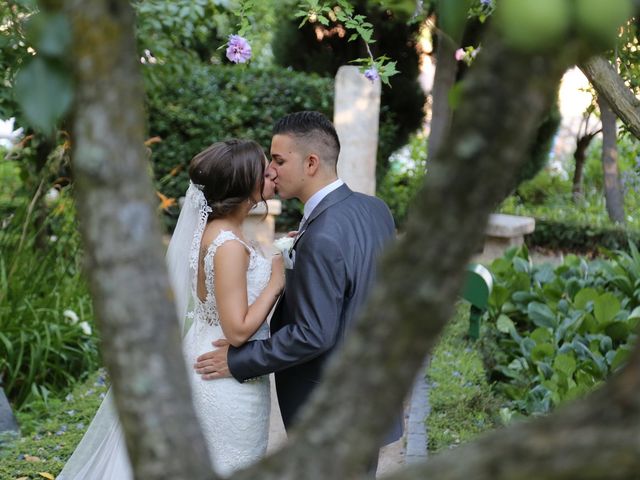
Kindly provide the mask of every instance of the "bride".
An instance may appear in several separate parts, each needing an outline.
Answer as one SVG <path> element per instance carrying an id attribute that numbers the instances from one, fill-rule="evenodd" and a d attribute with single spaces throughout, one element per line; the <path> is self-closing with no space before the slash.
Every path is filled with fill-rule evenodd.
<path id="1" fill-rule="evenodd" d="M 202 380 L 192 367 L 197 357 L 211 349 L 211 342 L 222 337 L 235 347 L 249 340 L 268 338 L 269 331 L 266 319 L 284 287 L 284 269 L 281 254 L 268 260 L 242 238 L 242 224 L 251 209 L 260 201 L 274 195 L 274 184 L 266 173 L 266 158 L 259 144 L 248 140 L 229 140 L 213 144 L 193 158 L 189 166 L 190 185 L 167 254 L 167 262 L 179 317 L 182 323 L 184 356 L 191 383 L 194 406 L 203 430 L 212 464 L 218 474 L 225 476 L 260 459 L 266 452 L 269 425 L 270 397 L 268 376 L 264 376 L 241 384 L 231 377 L 213 382 Z M 112 401 L 108 394 L 82 440 L 60 474 L 57 480 L 125 480 L 133 478 L 122 433 Z"/>

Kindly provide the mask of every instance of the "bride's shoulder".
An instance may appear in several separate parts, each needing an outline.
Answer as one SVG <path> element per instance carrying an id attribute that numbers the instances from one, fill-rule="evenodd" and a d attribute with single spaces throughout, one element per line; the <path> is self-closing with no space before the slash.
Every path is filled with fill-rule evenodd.
<path id="1" fill-rule="evenodd" d="M 220 247 L 225 246 L 224 250 L 237 251 L 242 251 L 247 249 L 245 242 L 225 224 L 214 220 L 208 224 L 202 238 L 201 247 L 204 252 L 216 251 Z"/>

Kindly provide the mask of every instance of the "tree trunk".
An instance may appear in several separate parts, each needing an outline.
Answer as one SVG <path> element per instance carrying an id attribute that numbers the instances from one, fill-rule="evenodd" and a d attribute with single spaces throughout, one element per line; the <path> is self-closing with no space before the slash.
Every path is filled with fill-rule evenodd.
<path id="1" fill-rule="evenodd" d="M 86 270 L 94 302 L 96 318 L 101 335 L 103 358 L 113 381 L 113 391 L 136 478 L 153 479 L 213 479 L 206 448 L 191 402 L 188 378 L 181 350 L 180 335 L 165 265 L 159 221 L 153 199 L 154 195 L 143 145 L 145 131 L 142 87 L 134 35 L 134 14 L 129 0 L 68 0 L 67 5 L 73 28 L 75 52 L 73 56 L 76 90 L 73 124 L 73 162 L 77 208 L 85 250 Z"/>
<path id="2" fill-rule="evenodd" d="M 327 368 L 323 388 L 315 393 L 283 451 L 263 464 L 237 474 L 236 479 L 354 478 L 373 453 L 410 387 L 425 354 L 431 350 L 450 315 L 461 287 L 463 272 L 485 227 L 489 213 L 512 187 L 543 114 L 547 112 L 566 64 L 548 58 L 518 54 L 489 38 L 485 43 L 484 55 L 479 57 L 464 82 L 462 102 L 454 117 L 451 133 L 431 164 L 424 188 L 419 192 L 408 220 L 405 235 L 385 258 L 380 273 L 381 280 L 349 340 Z M 436 475 L 428 478 L 474 478 L 499 469 L 500 452 L 510 449 L 518 451 L 517 459 L 527 455 L 530 442 L 514 433 L 512 437 L 501 431 L 487 455 L 496 461 L 483 467 L 485 472 L 475 472 L 465 466 L 474 464 L 460 454 Z M 424 478 L 421 467 L 399 478 Z M 560 420 L 555 416 L 540 428 L 552 436 L 549 425 Z M 530 458 L 534 459 L 546 445 L 538 443 Z M 561 461 L 564 451 L 556 448 L 553 452 L 557 461 Z M 621 446 L 613 443 L 607 446 L 610 453 Z M 631 443 L 627 451 L 637 452 L 639 446 Z M 553 466 L 540 463 L 540 472 Z M 567 442 L 567 437 L 557 437 L 558 444 Z M 518 471 L 509 472 L 516 478 Z"/>
<path id="3" fill-rule="evenodd" d="M 616 117 L 604 96 L 598 95 L 598 104 L 601 115 L 603 141 L 602 148 L 602 161 L 604 177 L 604 186 L 607 212 L 611 220 L 617 223 L 625 223 L 624 202 L 624 198 L 620 181 L 617 160 L 618 155 L 617 146 L 617 134 Z"/>
<path id="4" fill-rule="evenodd" d="M 576 149 L 574 153 L 575 167 L 572 186 L 572 190 L 573 202 L 576 203 L 583 198 L 583 193 L 582 189 L 583 185 L 583 175 L 584 165 L 586 158 L 586 151 L 594 137 L 599 131 L 598 132 L 590 133 L 584 135 L 578 138 Z"/>
<path id="5" fill-rule="evenodd" d="M 388 480 L 414 480 L 428 478 L 443 480 L 463 480 L 471 478 L 475 480 L 603 480 L 626 480 L 637 479 L 640 466 L 640 397 L 640 350 L 637 346 L 626 368 L 603 388 L 586 399 L 571 403 L 548 417 L 515 425 L 489 434 L 476 441 L 430 458 L 426 464 L 414 466 L 396 475 L 390 476 Z"/>
<path id="6" fill-rule="evenodd" d="M 429 137 L 428 142 L 428 158 L 434 158 L 448 133 L 450 128 L 452 112 L 449 102 L 449 94 L 455 82 L 457 70 L 457 61 L 455 58 L 456 44 L 448 35 L 441 31 L 439 31 L 437 36 L 436 67 L 432 92 L 432 106 Z"/>
<path id="7" fill-rule="evenodd" d="M 601 56 L 596 56 L 578 65 L 582 71 L 596 90 L 598 94 L 606 99 L 611 108 L 616 114 L 625 124 L 636 138 L 640 139 L 640 102 L 633 93 L 627 86 L 610 62 Z"/>

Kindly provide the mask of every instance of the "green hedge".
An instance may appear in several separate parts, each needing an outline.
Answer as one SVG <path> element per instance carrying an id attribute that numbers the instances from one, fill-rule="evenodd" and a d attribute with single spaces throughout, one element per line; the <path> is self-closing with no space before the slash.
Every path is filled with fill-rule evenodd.
<path id="1" fill-rule="evenodd" d="M 611 250 L 628 250 L 629 241 L 640 244 L 640 233 L 613 226 L 609 227 L 596 227 L 588 225 L 543 219 L 536 219 L 535 231 L 525 237 L 527 245 L 548 248 L 547 249 L 569 251 L 579 253 L 590 253 L 597 252 L 601 247 Z"/>
<path id="2" fill-rule="evenodd" d="M 177 198 L 184 194 L 188 181 L 187 167 L 193 156 L 212 143 L 232 137 L 249 138 L 256 140 L 268 151 L 270 143 L 272 126 L 276 120 L 288 113 L 299 110 L 317 110 L 331 117 L 333 105 L 333 80 L 315 75 L 301 74 L 277 68 L 260 69 L 256 68 L 213 66 L 195 68 L 189 78 L 167 77 L 161 86 L 148 89 L 147 100 L 149 136 L 158 136 L 163 140 L 152 148 L 152 162 L 159 190 L 169 197 Z M 286 213 L 293 217 L 290 222 L 297 223 L 296 207 L 289 204 Z M 178 212 L 172 211 L 167 219 L 170 226 L 174 221 Z"/>

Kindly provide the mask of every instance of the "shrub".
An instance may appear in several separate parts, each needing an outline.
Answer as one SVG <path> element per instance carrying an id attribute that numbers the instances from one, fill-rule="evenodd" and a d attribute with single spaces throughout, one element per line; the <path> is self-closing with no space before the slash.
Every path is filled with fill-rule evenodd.
<path id="1" fill-rule="evenodd" d="M 544 413 L 563 402 L 583 394 L 598 385 L 625 362 L 637 337 L 634 332 L 640 321 L 640 298 L 635 288 L 640 278 L 640 255 L 634 245 L 630 245 L 631 255 L 623 252 L 608 253 L 608 259 L 589 262 L 570 254 L 561 265 L 554 267 L 549 264 L 531 265 L 526 247 L 509 250 L 504 257 L 495 260 L 490 266 L 495 282 L 492 292 L 482 339 L 485 362 L 491 378 L 499 392 L 511 400 L 511 409 L 527 414 Z"/>
<path id="2" fill-rule="evenodd" d="M 390 167 L 377 189 L 377 195 L 387 203 L 393 215 L 397 227 L 401 228 L 405 221 L 410 205 L 418 190 L 422 186 L 426 169 L 427 151 L 426 140 L 422 134 L 411 136 L 410 142 L 405 149 L 398 151 L 390 160 Z"/>
<path id="3" fill-rule="evenodd" d="M 92 304 L 81 274 L 79 236 L 77 232 L 73 204 L 67 187 L 48 211 L 40 211 L 42 223 L 35 223 L 28 207 L 32 200 L 19 195 L 11 206 L 10 213 L 3 215 L 3 228 L 0 234 L 0 375 L 9 398 L 18 408 L 35 397 L 47 398 L 50 392 L 59 393 L 96 368 L 98 360 L 97 341 L 92 331 Z"/>
<path id="4" fill-rule="evenodd" d="M 640 242 L 640 233 L 628 230 L 619 226 L 600 227 L 570 222 L 542 219 L 537 218 L 534 232 L 525 237 L 527 245 L 548 248 L 554 250 L 568 251 L 576 253 L 593 254 L 603 249 L 626 250 L 629 241 Z"/>
<path id="5" fill-rule="evenodd" d="M 203 66 L 195 69 L 188 78 L 168 77 L 160 87 L 149 89 L 147 99 L 150 136 L 158 136 L 163 140 L 153 147 L 152 158 L 154 171 L 159 189 L 167 196 L 177 198 L 183 195 L 188 185 L 187 167 L 193 156 L 212 143 L 234 137 L 255 139 L 268 153 L 273 123 L 285 114 L 300 110 L 318 110 L 331 118 L 333 105 L 333 80 L 316 75 L 302 74 L 278 68 L 251 68 L 212 66 Z M 292 217 L 291 208 L 282 216 L 297 225 L 300 215 L 296 219 L 294 206 Z M 177 212 L 171 212 L 174 217 L 167 220 L 175 222 Z"/>

